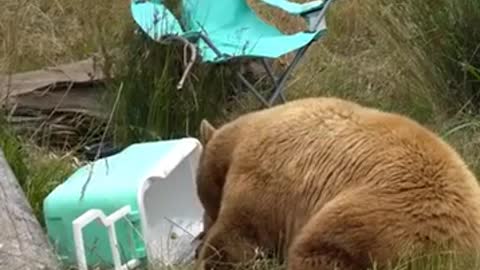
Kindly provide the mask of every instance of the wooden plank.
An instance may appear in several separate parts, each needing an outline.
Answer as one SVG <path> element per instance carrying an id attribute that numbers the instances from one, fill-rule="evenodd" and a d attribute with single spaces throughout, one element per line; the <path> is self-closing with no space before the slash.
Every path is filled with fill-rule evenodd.
<path id="1" fill-rule="evenodd" d="M 51 270 L 60 269 L 60 265 L 57 260 L 43 230 L 34 215 L 31 207 L 27 200 L 10 167 L 6 161 L 3 153 L 0 149 L 0 253 L 0 269 L 21 270 Z"/>
<path id="2" fill-rule="evenodd" d="M 16 113 L 15 111 L 24 108 L 49 112 L 53 110 L 58 111 L 66 110 L 89 114 L 94 117 L 103 117 L 104 112 L 102 108 L 106 105 L 102 102 L 102 98 L 105 93 L 103 84 L 104 76 L 100 69 L 96 66 L 93 57 L 85 60 L 43 69 L 15 74 L 10 76 L 0 75 L 0 104 L 4 109 L 11 110 L 10 113 Z"/>
<path id="3" fill-rule="evenodd" d="M 48 113 L 54 110 L 59 113 L 64 112 L 76 112 L 98 118 L 105 118 L 108 111 L 105 107 L 105 102 L 102 103 L 106 91 L 99 85 L 85 85 L 75 84 L 71 89 L 47 91 L 43 93 L 38 93 L 41 91 L 36 91 L 26 94 L 15 96 L 10 98 L 9 103 L 14 104 L 15 108 L 14 115 L 21 114 L 22 109 L 25 109 L 44 112 Z"/>
<path id="4" fill-rule="evenodd" d="M 24 95 L 34 91 L 47 90 L 62 88 L 67 88 L 71 83 L 80 84 L 103 80 L 104 76 L 101 70 L 96 64 L 93 58 L 89 58 L 84 60 L 57 66 L 55 67 L 50 67 L 39 70 L 32 71 L 14 74 L 10 76 L 4 75 L 0 75 L 0 100 L 4 100 L 6 97 Z"/>

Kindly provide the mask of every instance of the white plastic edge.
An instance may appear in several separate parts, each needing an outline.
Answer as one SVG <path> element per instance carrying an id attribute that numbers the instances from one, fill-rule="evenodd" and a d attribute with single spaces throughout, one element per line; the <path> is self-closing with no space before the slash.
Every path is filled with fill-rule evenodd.
<path id="1" fill-rule="evenodd" d="M 115 228 L 115 222 L 120 219 L 129 214 L 132 208 L 128 205 L 121 208 L 107 217 L 100 209 L 92 209 L 87 211 L 72 222 L 73 226 L 73 230 L 75 247 L 78 267 L 78 270 L 88 270 L 85 253 L 83 237 L 83 228 L 92 222 L 97 219 L 108 229 L 108 234 L 112 256 L 114 263 L 114 270 L 124 270 L 134 268 L 141 263 L 137 260 L 132 260 L 123 265 L 121 263 L 120 255 L 118 249 L 118 245 Z"/>
<path id="2" fill-rule="evenodd" d="M 158 163 L 161 166 L 157 166 L 144 177 L 142 184 L 141 182 L 137 191 L 137 202 L 140 216 L 141 220 L 141 227 L 143 235 L 143 239 L 150 239 L 148 236 L 146 221 L 146 214 L 144 210 L 144 200 L 143 195 L 146 190 L 150 187 L 150 176 L 154 175 L 162 178 L 163 179 L 167 178 L 168 176 L 178 165 L 181 162 L 188 156 L 192 154 L 197 149 L 198 159 L 203 149 L 203 147 L 199 140 L 192 138 L 185 138 L 179 140 L 188 142 L 184 144 L 179 144 L 174 151 L 170 152 L 171 155 L 168 155 L 161 159 Z M 148 255 L 146 256 L 150 256 L 149 251 L 149 247 L 145 244 L 145 250 Z M 166 167 L 165 164 L 169 164 Z M 194 169 L 192 165 L 192 169 Z"/>
<path id="3" fill-rule="evenodd" d="M 166 178 L 178 165 L 180 163 L 196 149 L 202 150 L 202 145 L 197 139 L 193 138 L 185 138 L 177 140 L 181 143 L 179 143 L 174 149 L 175 150 L 168 153 L 170 154 L 160 159 L 158 163 L 161 166 L 156 166 L 150 171 L 149 171 L 144 179 L 148 179 L 152 174 L 161 178 Z M 180 142 L 185 142 L 183 144 Z"/>

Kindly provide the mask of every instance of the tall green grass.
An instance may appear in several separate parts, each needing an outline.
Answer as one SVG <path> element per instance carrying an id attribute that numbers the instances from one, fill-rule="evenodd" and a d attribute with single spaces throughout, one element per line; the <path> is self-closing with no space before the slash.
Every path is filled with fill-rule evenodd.
<path id="1" fill-rule="evenodd" d="M 442 107 L 438 109 L 450 115 L 454 114 L 461 110 L 470 113 L 479 113 L 478 107 L 480 100 L 478 90 L 480 89 L 479 78 L 474 76 L 471 67 L 480 66 L 480 32 L 477 27 L 471 27 L 480 23 L 480 2 L 471 0 L 448 1 L 442 0 L 438 1 L 406 1 L 391 8 L 391 13 L 396 19 L 385 18 L 386 26 L 389 21 L 394 25 L 402 25 L 397 31 L 398 37 L 396 43 L 401 44 L 402 39 L 410 49 L 405 52 L 411 52 L 414 47 L 418 54 L 410 53 L 410 58 L 419 57 L 418 59 L 409 59 L 405 54 L 403 63 L 414 62 L 416 68 L 410 70 L 409 77 L 417 76 L 425 82 L 419 86 L 430 86 L 433 93 Z M 383 4 L 387 5 L 388 1 L 383 0 Z"/>
<path id="2" fill-rule="evenodd" d="M 216 119 L 226 114 L 232 102 L 235 80 L 234 75 L 227 66 L 220 65 L 216 66 L 203 64 L 197 61 L 193 67 L 182 89 L 176 88 L 184 69 L 183 56 L 183 45 L 176 43 L 167 44 L 153 41 L 140 31 L 135 34 L 127 34 L 126 47 L 123 52 L 123 59 L 111 85 L 112 109 L 116 100 L 118 100 L 114 114 L 114 135 L 117 143 L 124 144 L 146 140 L 170 139 L 185 136 L 196 136 L 199 123 L 202 118 Z"/>
<path id="3" fill-rule="evenodd" d="M 464 68 L 469 66 L 480 67 L 480 56 L 479 52 L 480 34 L 477 26 L 480 21 L 480 2 L 473 0 L 441 1 L 425 1 L 355 0 L 353 1 L 336 1 L 328 17 L 329 33 L 309 53 L 308 58 L 296 74 L 296 80 L 291 82 L 289 93 L 291 98 L 321 95 L 334 95 L 357 100 L 369 105 L 404 113 L 426 124 L 440 125 L 444 120 L 459 112 L 466 113 L 477 113 L 479 80 Z"/>
<path id="4" fill-rule="evenodd" d="M 11 130 L 6 122 L 0 116 L 0 147 L 4 153 L 5 157 L 32 207 L 36 217 L 40 222 L 42 226 L 44 225 L 43 208 L 43 200 L 56 186 L 65 181 L 69 174 L 73 172 L 75 165 L 71 158 L 67 155 L 62 157 L 53 153 L 49 153 L 32 145 L 22 138 L 18 136 Z"/>

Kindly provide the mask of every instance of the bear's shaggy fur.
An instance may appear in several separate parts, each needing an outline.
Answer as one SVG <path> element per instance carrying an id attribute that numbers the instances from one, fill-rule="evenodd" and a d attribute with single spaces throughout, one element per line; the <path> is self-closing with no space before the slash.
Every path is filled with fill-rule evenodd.
<path id="1" fill-rule="evenodd" d="M 243 115 L 218 129 L 203 120 L 200 130 L 204 150 L 199 165 L 197 182 L 198 194 L 206 213 L 206 236 L 198 257 L 198 267 L 204 269 L 221 269 L 217 262 L 240 263 L 255 257 L 257 247 L 285 259 L 289 270 L 331 270 L 334 264 L 341 270 L 367 268 L 373 260 L 380 266 L 398 259 L 401 254 L 423 251 L 434 247 L 453 248 L 457 251 L 476 252 L 480 247 L 480 189 L 476 179 L 462 159 L 453 149 L 433 133 L 414 121 L 403 116 L 365 107 L 355 103 L 335 98 L 306 98 Z"/>

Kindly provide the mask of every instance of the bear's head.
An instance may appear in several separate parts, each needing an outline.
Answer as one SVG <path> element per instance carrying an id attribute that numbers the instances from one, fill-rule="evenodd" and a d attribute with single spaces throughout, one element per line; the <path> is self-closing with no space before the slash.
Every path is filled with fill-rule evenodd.
<path id="1" fill-rule="evenodd" d="M 233 146 L 231 133 L 236 133 L 224 128 L 217 129 L 206 120 L 202 120 L 199 131 L 199 139 L 203 147 L 198 166 L 196 179 L 198 196 L 207 213 L 208 217 L 205 217 L 206 227 L 210 227 L 211 220 L 215 220 L 218 213 L 223 187 L 230 164 Z"/>
<path id="2" fill-rule="evenodd" d="M 202 200 L 208 192 L 213 192 L 213 187 L 212 190 L 206 190 L 212 188 L 209 184 L 215 177 L 214 169 L 211 167 L 210 154 L 207 154 L 208 150 L 207 144 L 215 134 L 216 130 L 206 119 L 203 119 L 200 124 L 199 133 L 199 140 L 203 147 L 204 148 L 201 154 L 199 165 L 197 172 L 197 181 L 199 196 L 202 203 L 207 209 L 209 205 L 208 201 Z M 197 258 L 200 250 L 202 246 L 206 233 L 212 225 L 212 219 L 205 210 L 203 217 L 203 221 L 202 219 L 204 229 L 193 241 L 198 241 L 199 245 L 197 247 L 195 251 L 195 258 Z"/>

